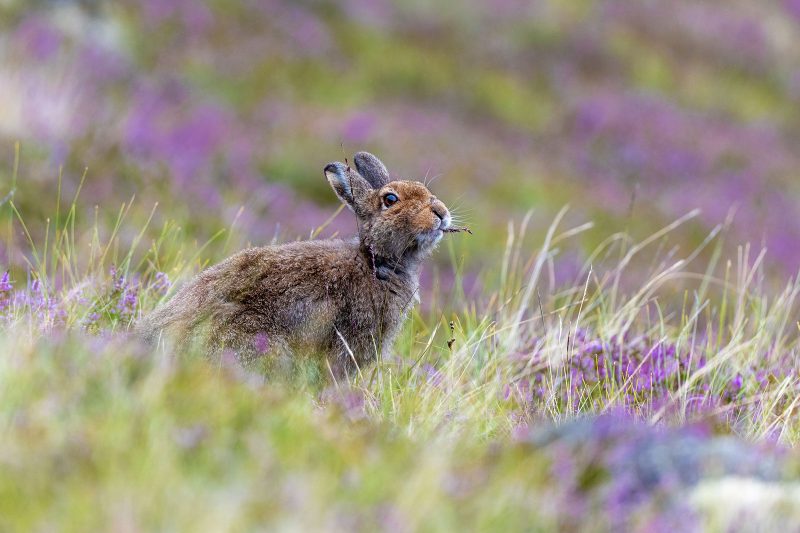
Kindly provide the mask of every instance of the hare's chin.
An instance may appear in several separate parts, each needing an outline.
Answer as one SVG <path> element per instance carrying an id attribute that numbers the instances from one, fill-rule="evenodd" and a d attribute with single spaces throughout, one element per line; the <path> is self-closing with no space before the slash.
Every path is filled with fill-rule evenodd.
<path id="1" fill-rule="evenodd" d="M 417 237 L 417 242 L 420 249 L 429 249 L 435 247 L 439 242 L 442 238 L 444 233 L 441 229 L 433 229 L 419 234 Z"/>

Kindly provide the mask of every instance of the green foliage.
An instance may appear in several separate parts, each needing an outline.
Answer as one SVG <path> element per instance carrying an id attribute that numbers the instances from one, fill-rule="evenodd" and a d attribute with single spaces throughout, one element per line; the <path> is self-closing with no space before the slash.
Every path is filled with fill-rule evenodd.
<path id="1" fill-rule="evenodd" d="M 55 233 L 55 245 L 31 254 L 39 259 L 34 274 L 50 288 L 48 308 L 61 322 L 46 321 L 26 288 L 4 312 L 0 346 L 0 459 L 0 530 L 50 529 L 81 531 L 113 528 L 235 530 L 260 528 L 325 529 L 495 530 L 526 529 L 546 531 L 566 524 L 603 530 L 611 516 L 600 510 L 571 516 L 569 486 L 581 494 L 601 493 L 614 479 L 606 465 L 591 462 L 573 472 L 574 480 L 554 479 L 555 459 L 547 447 L 531 446 L 519 437 L 539 425 L 622 408 L 653 423 L 686 423 L 714 415 L 718 431 L 760 439 L 771 435 L 793 444 L 800 436 L 795 410 L 798 375 L 781 355 L 797 353 L 797 327 L 792 312 L 800 285 L 793 283 L 772 299 L 757 284 L 759 258 L 752 263 L 743 250 L 739 264 L 719 280 L 712 265 L 704 276 L 692 274 L 690 261 L 656 262 L 641 286 L 624 289 L 618 282 L 631 258 L 660 242 L 681 220 L 646 240 L 605 252 L 621 258 L 616 269 L 602 273 L 587 267 L 576 286 L 547 286 L 546 265 L 554 250 L 587 228 L 559 230 L 560 216 L 533 257 L 525 255 L 524 228 L 513 227 L 500 278 L 486 287 L 478 302 L 470 301 L 459 288 L 446 298 L 454 313 L 437 319 L 415 314 L 395 346 L 395 356 L 362 369 L 349 382 L 334 382 L 324 374 L 324 365 L 299 364 L 290 379 L 244 370 L 227 360 L 210 360 L 195 350 L 179 353 L 143 346 L 124 332 L 137 316 L 153 308 L 164 296 L 161 271 L 182 278 L 204 261 L 186 258 L 173 227 L 167 226 L 160 240 L 122 252 L 116 235 L 103 242 L 92 232 L 89 260 L 75 255 L 72 214 Z M 630 374 L 614 366 L 613 350 L 638 358 L 664 345 L 695 358 L 682 371 L 640 388 L 638 373 L 648 354 Z M 681 313 L 664 314 L 669 296 L 679 279 L 696 279 Z M 606 368 L 607 378 L 592 381 L 585 357 Z M 131 286 L 137 295 L 131 316 L 120 313 Z M 660 510 L 657 498 L 628 516 Z M 749 367 L 770 374 L 762 384 Z M 70 272 L 66 284 L 55 284 L 60 272 Z M 745 376 L 737 389 L 730 386 L 736 375 Z"/>

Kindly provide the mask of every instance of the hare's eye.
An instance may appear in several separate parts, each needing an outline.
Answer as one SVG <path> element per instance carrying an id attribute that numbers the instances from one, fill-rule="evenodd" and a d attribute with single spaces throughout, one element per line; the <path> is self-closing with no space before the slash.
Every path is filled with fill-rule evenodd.
<path id="1" fill-rule="evenodd" d="M 394 194 L 393 193 L 389 193 L 384 196 L 384 204 L 388 207 L 389 207 L 394 204 L 398 201 L 398 197 Z"/>

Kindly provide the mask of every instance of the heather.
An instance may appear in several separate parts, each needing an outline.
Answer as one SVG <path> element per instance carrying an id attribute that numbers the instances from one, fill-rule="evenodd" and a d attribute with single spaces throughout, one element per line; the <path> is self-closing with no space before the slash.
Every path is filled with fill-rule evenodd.
<path id="1" fill-rule="evenodd" d="M 388 0 L 331 2 L 242 1 L 0 2 L 0 530 L 595 530 L 791 530 L 800 524 L 798 312 L 800 241 L 796 103 L 800 95 L 800 7 L 797 2 L 463 2 L 448 7 Z M 209 360 L 199 349 L 180 353 L 143 345 L 130 333 L 134 324 L 198 270 L 245 246 L 350 234 L 356 226 L 331 193 L 320 169 L 361 149 L 376 152 L 400 176 L 424 180 L 474 234 L 449 234 L 426 269 L 421 300 L 390 354 L 345 381 L 332 380 L 321 365 L 302 365 L 280 378 L 240 367 L 232 356 Z"/>

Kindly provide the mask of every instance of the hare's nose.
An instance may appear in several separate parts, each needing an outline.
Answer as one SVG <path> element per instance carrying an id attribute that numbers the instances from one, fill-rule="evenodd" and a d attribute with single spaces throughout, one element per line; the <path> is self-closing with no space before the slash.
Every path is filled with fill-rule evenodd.
<path id="1" fill-rule="evenodd" d="M 440 200 L 434 199 L 432 202 L 432 210 L 436 216 L 440 219 L 440 227 L 445 228 L 449 226 L 451 217 L 447 208 Z"/>

